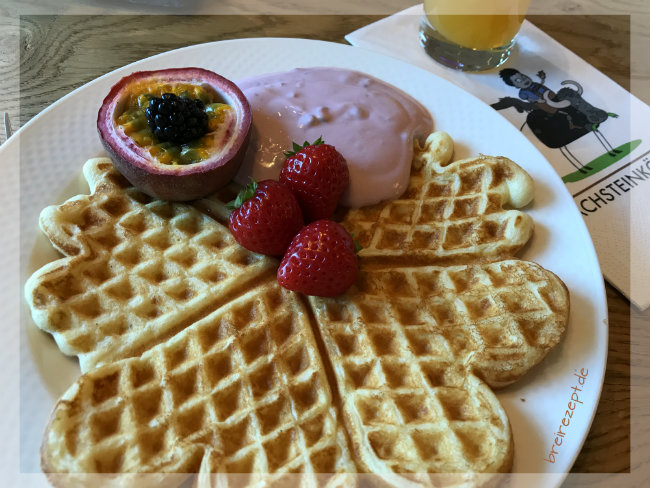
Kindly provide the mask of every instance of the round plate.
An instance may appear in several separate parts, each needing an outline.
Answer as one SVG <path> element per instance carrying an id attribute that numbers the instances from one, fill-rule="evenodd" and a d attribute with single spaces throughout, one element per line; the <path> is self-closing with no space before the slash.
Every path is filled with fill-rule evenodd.
<path id="1" fill-rule="evenodd" d="M 584 441 L 595 412 L 602 384 L 607 352 L 607 312 L 603 280 L 592 243 L 582 219 L 562 181 L 535 147 L 516 129 L 489 106 L 450 83 L 416 67 L 356 47 L 311 40 L 274 38 L 232 40 L 193 46 L 152 57 L 114 71 L 70 93 L 26 124 L 0 151 L 1 159 L 9 159 L 9 168 L 20 169 L 20 247 L 12 246 L 17 255 L 7 257 L 15 261 L 20 255 L 20 287 L 35 269 L 58 256 L 38 230 L 38 214 L 46 205 L 57 204 L 75 194 L 88 191 L 81 175 L 81 166 L 88 158 L 104 154 L 96 130 L 96 112 L 109 88 L 123 76 L 137 70 L 197 66 L 213 70 L 233 80 L 252 75 L 300 67 L 331 66 L 359 70 L 389 82 L 415 97 L 432 112 L 435 130 L 445 130 L 455 139 L 457 159 L 481 153 L 508 156 L 527 170 L 536 182 L 536 201 L 526 210 L 535 221 L 535 235 L 520 257 L 537 262 L 558 275 L 570 289 L 572 305 L 568 331 L 563 342 L 544 361 L 517 383 L 496 393 L 509 414 L 515 441 L 514 473 L 540 473 L 535 477 L 515 478 L 515 485 L 548 486 L 559 484 L 570 469 Z M 39 449 L 42 433 L 54 402 L 80 374 L 76 360 L 63 357 L 48 334 L 35 329 L 24 301 L 21 306 L 21 338 L 9 334 L 10 345 L 20 349 L 20 447 L 22 473 L 39 472 Z M 1 182 L 3 194 L 15 194 L 16 177 Z M 16 402 L 9 394 L 0 403 Z M 15 301 L 15 287 L 7 298 Z"/>

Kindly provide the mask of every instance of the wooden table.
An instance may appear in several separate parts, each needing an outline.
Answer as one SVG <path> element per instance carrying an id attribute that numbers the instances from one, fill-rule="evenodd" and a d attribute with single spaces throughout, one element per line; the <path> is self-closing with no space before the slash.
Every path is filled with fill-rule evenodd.
<path id="1" fill-rule="evenodd" d="M 145 57 L 187 45 L 230 38 L 275 36 L 319 39 L 344 43 L 344 35 L 381 17 L 370 15 L 350 15 L 287 16 L 268 15 L 264 16 L 64 16 L 23 16 L 20 21 L 20 114 L 12 114 L 15 127 L 22 125 L 50 104 L 75 88 L 111 70 Z M 609 356 L 602 395 L 595 419 L 586 443 L 573 468 L 575 473 L 625 473 L 648 459 L 631 462 L 632 453 L 648 451 L 636 445 L 631 450 L 631 369 L 630 362 L 631 326 L 646 330 L 650 317 L 649 312 L 638 312 L 611 286 L 607 285 L 610 335 Z M 626 88 L 630 86 L 629 16 L 536 16 L 532 16 L 531 21 Z M 647 335 L 643 335 L 643 340 L 635 345 L 640 353 L 638 364 L 642 366 L 648 352 Z M 634 373 L 635 380 L 647 386 L 647 371 L 642 368 Z M 647 400 L 641 399 L 636 411 L 646 415 Z M 11 103 L 6 94 L 0 94 L 0 108 Z"/>

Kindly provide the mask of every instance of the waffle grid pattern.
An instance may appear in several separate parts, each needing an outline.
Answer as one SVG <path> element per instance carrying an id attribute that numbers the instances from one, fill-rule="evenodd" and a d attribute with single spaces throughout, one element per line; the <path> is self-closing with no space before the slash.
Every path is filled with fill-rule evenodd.
<path id="1" fill-rule="evenodd" d="M 42 225 L 49 234 L 56 236 L 54 245 L 72 255 L 67 262 L 55 262 L 54 269 L 47 267 L 33 275 L 26 286 L 28 299 L 34 303 L 34 318 L 39 327 L 53 334 L 63 351 L 71 355 L 80 355 L 82 369 L 86 371 L 103 362 L 128 357 L 149 346 L 155 336 L 163 338 L 188 325 L 188 313 L 195 320 L 219 306 L 225 297 L 246 281 L 259 275 L 269 268 L 269 263 L 261 256 L 247 252 L 237 245 L 228 230 L 188 205 L 153 201 L 131 188 L 125 195 L 104 183 L 110 180 L 111 163 L 91 167 L 91 184 L 103 182 L 91 198 L 78 199 L 58 207 L 48 207 L 41 215 Z M 48 230 L 52 227 L 63 231 Z"/>
<path id="2" fill-rule="evenodd" d="M 508 421 L 495 396 L 472 372 L 492 386 L 502 386 L 516 380 L 534 365 L 558 339 L 557 313 L 566 305 L 564 296 L 545 292 L 558 286 L 557 279 L 532 262 L 513 260 L 481 265 L 409 268 L 369 271 L 348 294 L 339 299 L 311 299 L 344 403 L 344 413 L 355 444 L 367 447 L 360 460 L 372 472 L 453 472 L 502 470 L 511 457 Z"/>
<path id="3" fill-rule="evenodd" d="M 504 210 L 503 206 L 511 203 L 511 190 L 531 193 L 521 204 L 533 197 L 529 179 L 515 164 L 505 158 L 481 157 L 447 164 L 446 158 L 452 153 L 446 149 L 441 155 L 420 154 L 421 167 L 412 171 L 409 187 L 400 198 L 369 207 L 349 211 L 341 223 L 358 239 L 363 248 L 360 255 L 364 257 L 400 257 L 406 254 L 409 258 L 418 257 L 430 264 L 458 264 L 479 259 L 493 259 L 512 256 L 531 236 L 533 224 L 529 215 L 516 210 Z M 522 188 L 511 188 L 513 179 L 521 180 Z M 436 144 L 452 144 L 444 138 Z"/>
<path id="4" fill-rule="evenodd" d="M 72 464 L 90 472 L 153 472 L 179 468 L 176 459 L 181 458 L 186 472 L 198 472 L 204 453 L 210 449 L 219 453 L 211 469 L 235 472 L 280 473 L 284 472 L 329 473 L 355 471 L 349 453 L 339 442 L 342 434 L 332 407 L 326 380 L 308 321 L 293 297 L 272 282 L 265 282 L 262 288 L 252 290 L 223 309 L 203 319 L 165 343 L 157 346 L 140 357 L 123 360 L 92 371 L 83 377 L 76 395 L 82 401 L 63 405 L 53 426 L 56 435 L 46 449 L 56 449 L 60 438 L 65 439 L 66 453 Z"/>

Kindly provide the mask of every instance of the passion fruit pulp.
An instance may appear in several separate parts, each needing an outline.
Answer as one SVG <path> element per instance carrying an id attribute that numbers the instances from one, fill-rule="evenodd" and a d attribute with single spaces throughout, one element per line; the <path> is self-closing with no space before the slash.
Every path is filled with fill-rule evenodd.
<path id="1" fill-rule="evenodd" d="M 165 200 L 184 201 L 201 198 L 214 192 L 226 184 L 233 178 L 242 162 L 250 134 L 252 118 L 250 106 L 245 96 L 233 82 L 213 72 L 200 68 L 173 68 L 164 70 L 135 72 L 123 78 L 113 86 L 104 100 L 98 112 L 97 126 L 101 141 L 117 169 L 139 190 L 153 197 Z M 165 94 L 172 94 L 183 99 L 195 99 L 197 106 L 203 107 L 208 118 L 208 131 L 194 140 L 177 143 L 158 140 L 147 121 L 145 111 L 153 101 Z"/>

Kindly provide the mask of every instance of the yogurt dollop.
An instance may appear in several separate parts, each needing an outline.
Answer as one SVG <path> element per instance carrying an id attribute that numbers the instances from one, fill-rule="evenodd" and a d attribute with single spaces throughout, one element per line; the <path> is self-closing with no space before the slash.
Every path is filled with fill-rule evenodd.
<path id="1" fill-rule="evenodd" d="M 248 183 L 251 176 L 258 180 L 277 179 L 285 159 L 284 152 L 291 149 L 293 143 L 313 142 L 320 137 L 327 143 L 335 146 L 347 161 L 350 175 L 350 185 L 340 201 L 341 205 L 356 208 L 399 197 L 408 186 L 414 139 L 423 139 L 431 132 L 433 124 L 430 114 L 420 103 L 399 89 L 364 73 L 338 68 L 298 68 L 297 69 L 247 78 L 236 82 L 252 106 L 253 122 L 250 144 L 242 165 L 235 179 L 242 184 Z"/>

